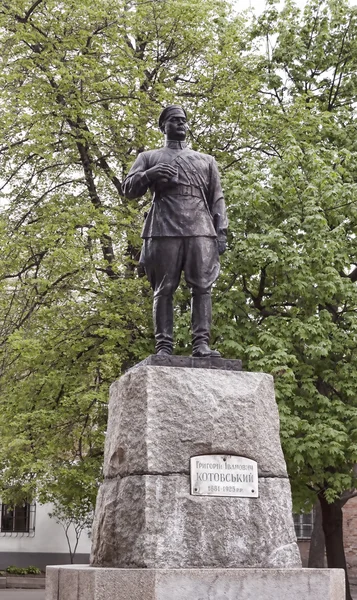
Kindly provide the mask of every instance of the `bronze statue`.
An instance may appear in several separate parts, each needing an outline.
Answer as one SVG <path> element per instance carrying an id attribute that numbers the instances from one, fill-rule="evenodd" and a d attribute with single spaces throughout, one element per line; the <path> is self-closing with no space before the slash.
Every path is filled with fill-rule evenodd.
<path id="1" fill-rule="evenodd" d="M 159 120 L 159 127 L 165 135 L 165 147 L 140 153 L 123 183 L 123 190 L 126 197 L 132 199 L 142 196 L 150 188 L 153 198 L 152 206 L 146 218 L 142 234 L 144 241 L 140 262 L 144 268 L 154 293 L 153 314 L 157 354 L 173 354 L 173 295 L 179 284 L 182 271 L 192 294 L 191 302 L 193 357 L 220 356 L 219 352 L 209 349 L 211 318 L 211 288 L 219 273 L 219 257 L 226 249 L 227 218 L 217 165 L 213 157 L 190 149 L 185 142 L 187 129 L 187 114 L 181 106 L 171 105 L 162 110 Z"/>

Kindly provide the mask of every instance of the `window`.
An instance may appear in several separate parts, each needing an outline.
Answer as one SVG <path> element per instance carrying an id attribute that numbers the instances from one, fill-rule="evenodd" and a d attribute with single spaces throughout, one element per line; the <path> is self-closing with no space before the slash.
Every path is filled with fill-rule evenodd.
<path id="1" fill-rule="evenodd" d="M 12 506 L 4 504 L 1 505 L 1 532 L 5 534 L 10 534 L 25 533 L 29 534 L 34 532 L 35 504 L 24 503 L 23 505 L 18 505 Z"/>
<path id="2" fill-rule="evenodd" d="M 293 515 L 294 519 L 294 523 L 296 535 L 298 539 L 311 539 L 314 521 L 313 514 L 313 510 L 309 513 L 297 514 Z"/>

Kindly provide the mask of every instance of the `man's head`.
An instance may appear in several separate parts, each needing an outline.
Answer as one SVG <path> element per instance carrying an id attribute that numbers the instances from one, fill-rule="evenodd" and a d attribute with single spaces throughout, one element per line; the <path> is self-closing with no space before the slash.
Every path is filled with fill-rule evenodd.
<path id="1" fill-rule="evenodd" d="M 181 106 L 175 105 L 170 105 L 163 110 L 160 115 L 159 120 L 159 127 L 169 140 L 176 140 L 181 141 L 186 138 L 187 124 L 187 117 L 186 112 Z"/>

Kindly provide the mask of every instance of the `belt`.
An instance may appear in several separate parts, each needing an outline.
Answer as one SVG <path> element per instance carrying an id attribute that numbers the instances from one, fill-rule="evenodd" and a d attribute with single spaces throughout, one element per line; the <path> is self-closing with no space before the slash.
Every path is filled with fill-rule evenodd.
<path id="1" fill-rule="evenodd" d="M 161 198 L 167 194 L 171 196 L 178 197 L 186 196 L 195 197 L 202 199 L 202 194 L 200 188 L 193 185 L 189 185 L 179 184 L 174 187 L 169 186 L 164 188 L 159 191 L 158 197 Z"/>

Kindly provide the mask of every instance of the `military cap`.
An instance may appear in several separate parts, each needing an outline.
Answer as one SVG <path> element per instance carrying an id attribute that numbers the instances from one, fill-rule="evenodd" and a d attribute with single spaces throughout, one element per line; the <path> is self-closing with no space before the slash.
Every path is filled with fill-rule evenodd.
<path id="1" fill-rule="evenodd" d="M 165 107 L 161 113 L 159 117 L 159 128 L 161 129 L 164 123 L 169 117 L 174 116 L 180 116 L 184 115 L 186 119 L 187 118 L 187 114 L 185 110 L 181 106 L 177 105 L 170 105 L 166 107 Z"/>

